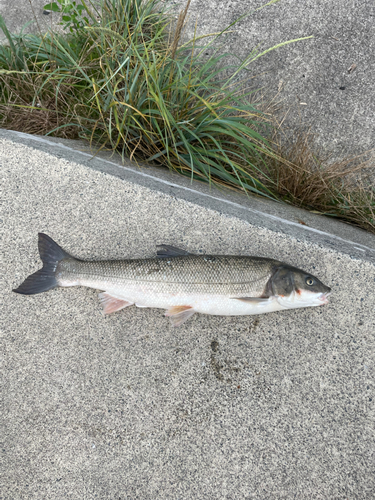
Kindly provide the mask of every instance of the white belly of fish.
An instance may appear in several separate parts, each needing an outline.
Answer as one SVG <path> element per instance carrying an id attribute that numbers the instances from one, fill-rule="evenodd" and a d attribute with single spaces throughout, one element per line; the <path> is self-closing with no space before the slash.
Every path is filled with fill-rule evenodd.
<path id="1" fill-rule="evenodd" d="M 276 297 L 272 297 L 266 300 L 262 298 L 258 303 L 256 300 L 250 301 L 244 301 L 230 296 L 211 294 L 172 293 L 156 291 L 154 286 L 143 285 L 128 283 L 125 288 L 123 285 L 117 286 L 112 283 L 103 281 L 100 283 L 89 278 L 77 280 L 60 280 L 60 286 L 71 286 L 80 285 L 103 290 L 112 297 L 135 305 L 139 307 L 160 308 L 168 310 L 174 307 L 184 306 L 192 308 L 196 312 L 211 315 L 233 316 L 240 315 L 254 315 L 283 310 L 289 308 L 282 305 L 278 302 Z"/>
<path id="2" fill-rule="evenodd" d="M 227 316 L 260 314 L 282 310 L 287 308 L 280 305 L 274 296 L 260 303 L 243 301 L 233 298 L 220 295 L 211 295 L 209 296 L 184 294 L 159 294 L 150 296 L 143 293 L 134 291 L 130 294 L 120 290 L 113 289 L 106 292 L 114 297 L 134 304 L 138 307 L 144 307 L 168 309 L 178 306 L 189 306 L 195 311 L 203 314 Z"/>

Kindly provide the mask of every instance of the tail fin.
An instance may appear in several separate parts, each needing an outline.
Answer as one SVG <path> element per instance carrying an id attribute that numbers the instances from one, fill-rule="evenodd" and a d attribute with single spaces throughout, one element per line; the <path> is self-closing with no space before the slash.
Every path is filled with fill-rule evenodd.
<path id="1" fill-rule="evenodd" d="M 43 263 L 43 268 L 26 278 L 26 279 L 18 288 L 13 290 L 14 292 L 27 295 L 36 294 L 46 291 L 58 285 L 55 276 L 55 272 L 58 264 L 62 259 L 71 257 L 63 249 L 48 236 L 42 233 L 38 233 L 38 245 L 40 257 Z"/>

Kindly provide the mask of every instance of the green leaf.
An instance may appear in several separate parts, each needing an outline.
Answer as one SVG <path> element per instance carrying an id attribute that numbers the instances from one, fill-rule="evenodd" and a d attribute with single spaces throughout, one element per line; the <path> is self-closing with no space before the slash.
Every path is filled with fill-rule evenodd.
<path id="1" fill-rule="evenodd" d="M 61 10 L 61 8 L 55 3 L 57 2 L 53 2 L 48 4 L 43 7 L 45 10 L 49 10 L 55 12 L 60 12 Z"/>

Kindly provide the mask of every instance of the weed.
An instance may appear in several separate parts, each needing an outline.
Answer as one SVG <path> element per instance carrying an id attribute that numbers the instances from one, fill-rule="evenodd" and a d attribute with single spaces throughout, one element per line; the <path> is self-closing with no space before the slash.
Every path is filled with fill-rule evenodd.
<path id="1" fill-rule="evenodd" d="M 273 187 L 283 200 L 297 206 L 304 207 L 311 211 L 339 218 L 375 233 L 375 189 L 372 181 L 375 171 L 375 165 L 374 158 L 370 152 L 354 157 L 337 160 L 332 160 L 329 155 L 324 153 L 316 146 L 314 134 L 309 130 L 305 131 L 299 130 L 286 139 L 279 127 L 275 127 L 272 142 L 272 146 L 276 156 L 268 158 L 268 164 Z"/>
<path id="2" fill-rule="evenodd" d="M 226 56 L 216 46 L 244 15 L 221 32 L 181 42 L 189 1 L 172 29 L 172 17 L 164 5 L 156 0 L 103 0 L 99 14 L 92 1 L 82 0 L 81 5 L 69 0 L 58 0 L 45 6 L 62 14 L 62 24 L 68 33 L 10 34 L 0 16 L 0 26 L 8 40 L 8 46 L 0 46 L 0 126 L 34 134 L 87 139 L 94 148 L 116 151 L 123 157 L 167 167 L 191 178 L 239 189 L 274 199 L 284 199 L 291 203 L 343 218 L 373 231 L 374 227 L 373 192 L 366 187 L 360 189 L 339 185 L 342 178 L 349 178 L 342 163 L 328 167 L 322 159 L 317 159 L 305 139 L 299 138 L 286 148 L 272 138 L 272 114 L 251 102 L 253 92 L 244 90 L 238 76 L 254 61 L 269 51 L 300 39 L 284 42 L 262 52 L 255 48 L 245 60 L 234 66 L 225 66 Z M 210 57 L 200 57 L 209 51 Z"/>

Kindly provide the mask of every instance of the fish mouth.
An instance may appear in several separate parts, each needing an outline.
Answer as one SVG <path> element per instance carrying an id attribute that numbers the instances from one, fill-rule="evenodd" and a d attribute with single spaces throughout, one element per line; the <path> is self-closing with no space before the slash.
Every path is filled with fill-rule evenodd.
<path id="1" fill-rule="evenodd" d="M 332 293 L 330 292 L 325 292 L 327 293 L 322 293 L 318 298 L 318 300 L 322 302 L 322 304 L 327 304 L 329 303 L 328 296 Z"/>

